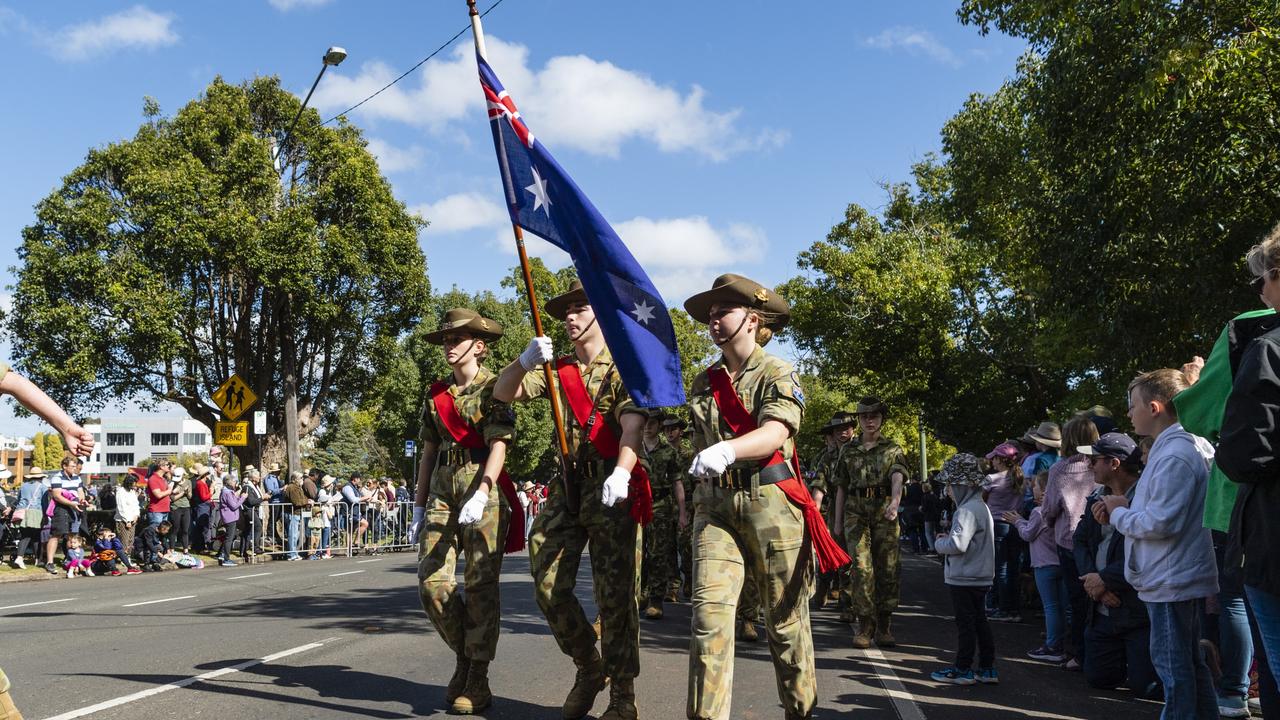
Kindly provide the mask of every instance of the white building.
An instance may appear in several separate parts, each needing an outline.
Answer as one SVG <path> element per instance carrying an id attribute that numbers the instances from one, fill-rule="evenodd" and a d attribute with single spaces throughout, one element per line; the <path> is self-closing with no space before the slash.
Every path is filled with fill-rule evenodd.
<path id="1" fill-rule="evenodd" d="M 94 434 L 95 445 L 93 455 L 85 465 L 83 471 L 89 474 L 107 473 L 111 474 L 122 473 L 143 459 L 164 457 L 175 458 L 180 454 L 207 453 L 212 445 L 212 433 L 208 427 L 195 420 L 178 416 L 167 417 L 158 416 L 104 417 L 101 423 L 85 425 L 86 429 Z"/>

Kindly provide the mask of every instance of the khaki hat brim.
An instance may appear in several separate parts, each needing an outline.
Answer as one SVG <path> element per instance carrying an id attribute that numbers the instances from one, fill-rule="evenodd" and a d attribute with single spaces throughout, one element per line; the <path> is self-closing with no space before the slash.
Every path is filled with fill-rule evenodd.
<path id="1" fill-rule="evenodd" d="M 569 307 L 575 303 L 590 304 L 584 289 L 577 288 L 561 295 L 556 296 L 547 301 L 544 307 L 547 314 L 558 320 L 562 321 L 566 319 Z"/>
<path id="2" fill-rule="evenodd" d="M 1061 448 L 1062 442 L 1060 439 L 1056 440 L 1033 434 L 1029 437 L 1034 441 L 1047 446 L 1055 448 Z"/>
<path id="3" fill-rule="evenodd" d="M 483 340 L 487 342 L 499 340 L 503 335 L 504 330 L 497 322 L 486 318 L 478 317 L 469 320 L 465 325 L 455 325 L 428 333 L 424 336 L 424 340 L 430 344 L 443 346 L 444 338 L 447 334 L 462 332 L 470 335 L 474 338 Z M 481 325 L 482 321 L 485 325 Z"/>
<path id="4" fill-rule="evenodd" d="M 716 304 L 725 304 L 750 308 L 774 316 L 773 320 L 764 325 L 773 330 L 779 330 L 790 321 L 790 308 L 782 298 L 774 292 L 764 288 L 768 298 L 762 303 L 755 300 L 754 293 L 763 287 L 753 281 L 743 278 L 696 294 L 688 298 L 684 304 L 685 311 L 695 320 L 703 324 L 709 324 L 711 307 Z"/>

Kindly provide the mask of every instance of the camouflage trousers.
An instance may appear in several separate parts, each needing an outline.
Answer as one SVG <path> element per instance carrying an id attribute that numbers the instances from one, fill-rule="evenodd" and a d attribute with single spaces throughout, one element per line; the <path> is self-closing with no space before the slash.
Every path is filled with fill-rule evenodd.
<path id="1" fill-rule="evenodd" d="M 754 501 L 750 492 L 714 487 L 702 481 L 694 491 L 695 514 L 693 524 L 694 581 L 687 714 L 688 718 L 723 720 L 730 718 L 738 599 L 748 578 L 754 580 L 762 610 L 780 700 L 788 715 L 807 716 L 815 705 L 816 679 L 808 606 L 811 584 L 810 561 L 802 514 L 775 485 L 762 487 Z"/>
<path id="2" fill-rule="evenodd" d="M 571 516 L 566 508 L 562 489 L 556 484 L 543 509 L 535 519 L 529 539 L 529 547 L 536 600 L 562 652 L 580 663 L 591 660 L 596 653 L 597 634 L 574 593 L 582 551 L 589 547 L 594 596 L 601 620 L 600 642 L 605 674 L 614 679 L 635 678 L 639 673 L 639 614 L 637 602 L 638 572 L 641 552 L 638 526 L 629 514 L 629 501 L 608 508 L 601 503 L 601 482 L 583 479 L 578 517 Z"/>
<path id="3" fill-rule="evenodd" d="M 679 579 L 679 571 L 677 561 L 677 512 L 670 500 L 655 502 L 653 520 L 643 530 L 642 598 L 660 607 L 670 583 Z"/>
<path id="4" fill-rule="evenodd" d="M 683 529 L 678 531 L 677 540 L 678 556 L 678 567 L 679 577 L 672 584 L 672 589 L 678 589 L 682 585 L 686 588 L 692 588 L 692 569 L 693 565 L 692 552 L 692 521 Z"/>
<path id="5" fill-rule="evenodd" d="M 424 527 L 419 543 L 419 594 L 422 605 L 436 630 L 455 654 L 473 660 L 490 661 L 494 658 L 500 622 L 499 580 L 510 510 L 502 493 L 495 488 L 489 495 L 489 502 L 479 522 L 467 527 L 458 526 L 457 511 L 461 506 L 460 497 L 451 504 L 438 495 L 431 495 L 424 519 Z M 465 596 L 459 590 L 456 575 L 456 562 L 460 552 L 465 560 L 464 576 Z"/>
<path id="6" fill-rule="evenodd" d="M 899 600 L 899 524 L 897 520 L 888 520 L 883 516 L 890 500 L 886 498 L 851 498 L 847 500 L 844 526 L 847 550 L 854 562 L 842 599 L 856 616 L 874 619 L 877 615 L 891 613 L 897 609 Z"/>

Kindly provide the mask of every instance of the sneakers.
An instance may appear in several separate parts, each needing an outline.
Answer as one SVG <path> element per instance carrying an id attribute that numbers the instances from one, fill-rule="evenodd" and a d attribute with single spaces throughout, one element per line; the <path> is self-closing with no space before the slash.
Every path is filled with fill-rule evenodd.
<path id="1" fill-rule="evenodd" d="M 1246 698 L 1237 696 L 1232 697 L 1228 696 L 1218 695 L 1217 701 L 1219 716 L 1225 718 L 1243 718 L 1250 717 L 1250 713 Z"/>
<path id="2" fill-rule="evenodd" d="M 993 685 L 999 684 L 998 671 L 994 668 L 988 668 L 986 669 L 979 669 L 973 676 L 977 683 Z"/>
<path id="3" fill-rule="evenodd" d="M 110 575 L 113 576 L 119 576 L 123 574 L 119 569 L 111 571 Z"/>
<path id="4" fill-rule="evenodd" d="M 975 676 L 972 670 L 963 670 L 953 667 L 949 667 L 934 672 L 930 674 L 930 678 L 936 682 L 958 685 L 972 685 L 976 684 Z"/>
<path id="5" fill-rule="evenodd" d="M 126 575 L 132 575 L 141 574 L 142 570 L 135 566 L 128 568 L 125 572 Z"/>
<path id="6" fill-rule="evenodd" d="M 45 563 L 43 567 L 45 571 L 53 575 L 58 575 L 60 571 L 56 568 L 54 564 L 50 563 Z"/>
<path id="7" fill-rule="evenodd" d="M 1082 671 L 1082 663 L 1076 658 L 1072 657 L 1066 661 L 1066 663 L 1062 666 L 1066 671 Z"/>
<path id="8" fill-rule="evenodd" d="M 1046 645 L 1043 645 L 1027 653 L 1027 657 L 1035 660 L 1054 663 L 1062 663 L 1066 661 L 1067 657 L 1062 651 L 1051 648 Z"/>
<path id="9" fill-rule="evenodd" d="M 85 567 L 84 570 L 85 574 L 90 577 L 94 577 L 95 575 L 91 567 Z"/>
<path id="10" fill-rule="evenodd" d="M 232 560 L 223 560 L 219 561 L 219 565 L 225 567 L 237 566 L 239 564 Z"/>
<path id="11" fill-rule="evenodd" d="M 13 561 L 13 565 L 18 569 L 25 569 L 26 565 L 23 556 L 16 556 Z"/>
<path id="12" fill-rule="evenodd" d="M 74 568 L 68 568 L 66 572 L 66 577 L 68 578 L 72 578 L 76 575 L 75 574 Z"/>

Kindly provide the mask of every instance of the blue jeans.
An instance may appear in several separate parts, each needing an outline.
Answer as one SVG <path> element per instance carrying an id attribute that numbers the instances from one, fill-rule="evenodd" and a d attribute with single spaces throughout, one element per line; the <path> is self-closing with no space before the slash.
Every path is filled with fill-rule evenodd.
<path id="1" fill-rule="evenodd" d="M 1066 605 L 1065 587 L 1062 582 L 1061 568 L 1057 565 L 1034 568 L 1034 575 L 1038 592 L 1041 598 L 1045 617 L 1046 647 L 1056 650 L 1063 650 L 1063 633 L 1066 619 L 1065 615 Z"/>
<path id="2" fill-rule="evenodd" d="M 1221 612 L 1219 619 L 1219 646 L 1221 661 L 1222 677 L 1218 687 L 1221 704 L 1236 707 L 1244 707 L 1247 700 L 1250 683 L 1249 670 L 1254 651 L 1244 597 L 1241 593 L 1222 591 L 1218 595 Z"/>
<path id="3" fill-rule="evenodd" d="M 1150 645 L 1152 663 L 1163 684 L 1165 704 L 1160 720 L 1195 720 L 1199 718 L 1216 718 L 1218 714 L 1217 697 L 1212 678 L 1199 647 L 1202 604 L 1198 599 L 1173 602 L 1147 602 L 1146 606 L 1151 620 Z"/>
<path id="4" fill-rule="evenodd" d="M 292 558 L 296 558 L 300 556 L 298 551 L 302 525 L 302 517 L 301 513 L 295 512 L 285 513 L 283 519 L 286 532 L 286 545 L 287 557 Z"/>
<path id="5" fill-rule="evenodd" d="M 147 512 L 149 525 L 157 526 L 162 522 L 168 520 L 169 512 Z"/>
<path id="6" fill-rule="evenodd" d="M 318 550 L 321 555 L 329 551 L 331 539 L 331 526 L 322 528 L 320 544 Z"/>
<path id="7" fill-rule="evenodd" d="M 1272 678 L 1276 678 L 1275 670 L 1280 659 L 1280 597 L 1253 586 L 1246 585 L 1245 589 L 1249 606 L 1253 613 L 1266 657 L 1267 662 L 1272 671 Z"/>

